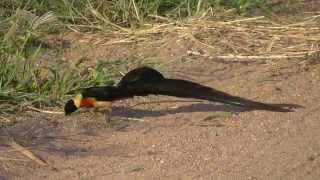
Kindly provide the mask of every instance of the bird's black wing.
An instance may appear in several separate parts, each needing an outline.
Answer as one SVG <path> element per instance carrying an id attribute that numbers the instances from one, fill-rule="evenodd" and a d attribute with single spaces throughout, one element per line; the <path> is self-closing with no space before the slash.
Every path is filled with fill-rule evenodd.
<path id="1" fill-rule="evenodd" d="M 133 96 L 129 94 L 127 90 L 122 89 L 115 86 L 95 86 L 97 87 L 92 87 L 86 88 L 81 90 L 81 93 L 84 98 L 87 97 L 94 97 L 96 100 L 101 101 L 113 101 L 131 97 Z"/>
<path id="2" fill-rule="evenodd" d="M 146 83 L 141 82 L 135 83 L 127 86 L 125 91 L 134 96 L 146 96 L 151 94 L 158 95 L 165 95 L 186 98 L 193 98 L 215 102 L 218 102 L 227 104 L 247 108 L 249 109 L 264 110 L 282 112 L 291 112 L 293 108 L 297 108 L 302 106 L 291 104 L 271 104 L 263 103 L 239 97 L 231 95 L 221 91 L 189 81 L 177 79 L 165 79 Z"/>
<path id="3" fill-rule="evenodd" d="M 156 70 L 146 66 L 142 67 L 140 67 L 133 70 L 127 73 L 121 80 L 118 84 L 117 86 L 125 86 L 130 84 L 139 83 L 146 83 L 153 82 L 161 80 L 165 79 L 164 78 L 162 74 Z"/>

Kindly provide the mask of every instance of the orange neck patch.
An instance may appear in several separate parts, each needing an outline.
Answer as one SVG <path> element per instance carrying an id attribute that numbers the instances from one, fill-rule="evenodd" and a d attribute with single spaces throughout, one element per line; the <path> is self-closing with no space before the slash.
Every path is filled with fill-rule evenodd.
<path id="1" fill-rule="evenodd" d="M 92 97 L 85 97 L 87 98 L 83 98 L 81 101 L 81 107 L 95 107 L 96 101 L 96 99 Z"/>

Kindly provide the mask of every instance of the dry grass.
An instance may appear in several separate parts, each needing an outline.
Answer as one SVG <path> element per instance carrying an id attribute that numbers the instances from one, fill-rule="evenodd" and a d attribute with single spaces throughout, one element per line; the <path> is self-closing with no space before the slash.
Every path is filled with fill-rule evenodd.
<path id="1" fill-rule="evenodd" d="M 12 138 L 8 136 L 0 136 L 0 144 L 4 144 L 10 147 L 14 150 L 20 153 L 36 163 L 42 166 L 44 166 L 48 165 L 46 162 L 38 157 L 33 153 L 29 150 L 18 143 Z M 0 156 L 0 161 L 2 160 L 19 161 L 24 161 L 21 159 L 11 158 L 1 157 Z M 7 131 L 6 133 L 8 134 Z"/>
<path id="2" fill-rule="evenodd" d="M 319 55 L 320 30 L 319 25 L 320 16 L 316 15 L 304 19 L 304 21 L 292 24 L 287 24 L 276 22 L 262 16 L 250 18 L 242 18 L 230 21 L 212 21 L 205 19 L 191 19 L 183 21 L 157 24 L 145 29 L 130 31 L 119 30 L 111 34 L 104 34 L 104 39 L 99 35 L 90 36 L 90 41 L 95 44 L 106 45 L 129 43 L 140 43 L 138 44 L 149 43 L 166 43 L 163 37 L 168 34 L 175 33 L 181 39 L 186 39 L 200 45 L 203 48 L 201 52 L 195 51 L 187 51 L 191 55 L 200 56 L 212 59 L 220 59 L 236 61 L 247 60 L 245 61 L 264 60 L 270 60 L 294 58 L 300 58 L 304 60 L 308 59 L 314 55 Z"/>

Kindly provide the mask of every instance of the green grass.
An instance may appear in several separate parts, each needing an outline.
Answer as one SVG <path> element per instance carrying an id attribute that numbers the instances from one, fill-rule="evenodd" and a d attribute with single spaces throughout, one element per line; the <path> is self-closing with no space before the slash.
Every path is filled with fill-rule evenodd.
<path id="1" fill-rule="evenodd" d="M 76 68 L 68 67 L 69 71 L 61 70 L 61 64 L 53 67 L 44 67 L 40 68 L 34 67 L 35 63 L 31 60 L 21 59 L 11 60 L 5 62 L 1 61 L 0 74 L 1 77 L 0 82 L 0 98 L 2 102 L 0 104 L 1 111 L 9 111 L 16 110 L 16 108 L 23 107 L 27 105 L 38 106 L 50 106 L 55 105 L 67 95 L 75 93 L 81 88 L 96 85 L 112 84 L 110 76 L 112 69 L 107 69 L 108 66 L 102 61 L 96 65 L 95 69 L 81 64 Z M 68 65 L 64 65 L 65 68 Z"/>
<path id="2" fill-rule="evenodd" d="M 111 31 L 115 29 L 128 28 L 137 28 L 142 27 L 146 22 L 150 23 L 154 20 L 154 16 L 162 16 L 173 20 L 177 20 L 189 17 L 199 16 L 211 8 L 230 8 L 234 9 L 239 13 L 247 13 L 254 9 L 265 7 L 265 0 L 259 0 L 144 0 L 112 0 L 108 1 L 88 0 L 57 0 L 53 1 L 41 0 L 2 0 L 0 3 L 0 112 L 14 112 L 18 109 L 27 105 L 46 106 L 55 105 L 81 87 L 111 83 L 110 75 L 114 72 L 118 65 L 119 61 L 100 62 L 94 67 L 89 67 L 79 62 L 76 67 L 72 67 L 68 64 L 43 65 L 40 60 L 41 54 L 47 50 L 40 38 L 49 34 L 60 33 L 68 28 L 76 28 L 80 31 L 105 30 Z M 68 71 L 62 70 L 61 67 L 68 69 Z M 89 27 L 85 29 L 82 27 Z"/>
<path id="3" fill-rule="evenodd" d="M 102 62 L 98 63 L 94 69 L 83 65 L 80 62 L 76 68 L 68 67 L 68 64 L 58 64 L 47 66 L 43 65 L 40 61 L 39 56 L 43 48 L 38 38 L 44 33 L 42 27 L 55 20 L 48 13 L 43 16 L 36 16 L 24 10 L 16 10 L 15 14 L 1 22 L 6 25 L 7 29 L 1 32 L 0 47 L 0 107 L 1 111 L 14 111 L 18 107 L 22 107 L 26 105 L 54 105 L 60 100 L 69 92 L 87 86 L 101 84 L 105 84 L 110 81 L 110 70 L 105 69 L 106 65 Z M 68 71 L 62 70 L 61 67 L 68 68 Z"/>
<path id="4" fill-rule="evenodd" d="M 2 10 L 2 16 L 11 16 L 16 9 L 22 9 L 40 15 L 50 11 L 54 12 L 58 17 L 66 23 L 77 24 L 85 24 L 94 26 L 99 25 L 108 25 L 110 22 L 124 27 L 135 27 L 141 25 L 147 21 L 150 21 L 152 15 L 162 16 L 175 19 L 179 19 L 187 17 L 200 15 L 204 12 L 211 8 L 224 8 L 235 9 L 238 14 L 246 14 L 258 8 L 266 9 L 266 0 L 112 0 L 108 1 L 90 0 L 57 0 L 53 1 L 41 0 L 3 0 L 0 4 L 0 10 Z"/>
<path id="5" fill-rule="evenodd" d="M 78 62 L 77 67 L 71 68 L 69 64 L 62 64 L 56 63 L 53 65 L 46 65 L 40 62 L 39 56 L 46 48 L 42 48 L 42 44 L 39 38 L 47 33 L 49 23 L 54 25 L 55 19 L 51 13 L 46 13 L 42 16 L 38 16 L 28 11 L 21 9 L 17 9 L 10 17 L 4 18 L 0 23 L 2 28 L 0 32 L 0 112 L 4 112 L 15 111 L 19 108 L 29 105 L 46 106 L 55 105 L 69 93 L 86 86 L 95 85 L 106 84 L 111 82 L 110 78 L 111 70 L 105 67 L 112 67 L 103 62 L 99 62 L 94 68 L 86 66 Z M 67 67 L 68 71 L 64 71 Z"/>

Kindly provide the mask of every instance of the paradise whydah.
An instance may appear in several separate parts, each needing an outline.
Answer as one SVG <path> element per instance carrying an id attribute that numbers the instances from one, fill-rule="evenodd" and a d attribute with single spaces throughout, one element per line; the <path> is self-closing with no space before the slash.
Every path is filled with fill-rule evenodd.
<path id="1" fill-rule="evenodd" d="M 292 112 L 296 108 L 303 107 L 295 104 L 274 104 L 258 102 L 244 98 L 231 95 L 227 93 L 190 81 L 179 79 L 172 79 L 166 78 L 158 71 L 149 67 L 139 67 L 127 73 L 116 86 L 107 86 L 91 87 L 82 89 L 80 94 L 76 95 L 74 99 L 69 100 L 65 105 L 65 114 L 68 115 L 73 112 L 82 107 L 101 107 L 105 106 L 110 107 L 112 102 L 123 99 L 131 98 L 135 96 L 162 95 L 173 96 L 183 98 L 192 98 L 228 104 L 229 105 L 241 107 L 252 110 L 262 110 L 280 112 Z"/>

